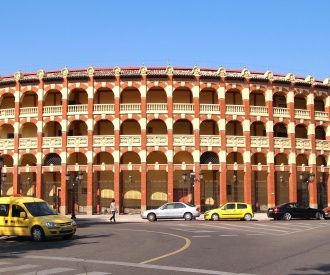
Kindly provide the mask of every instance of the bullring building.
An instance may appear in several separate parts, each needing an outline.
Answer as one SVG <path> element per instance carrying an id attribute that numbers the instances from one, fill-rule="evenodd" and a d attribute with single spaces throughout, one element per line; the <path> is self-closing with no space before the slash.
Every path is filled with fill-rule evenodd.
<path id="1" fill-rule="evenodd" d="M 311 76 L 304 78 L 296 77 L 292 74 L 278 75 L 271 72 L 258 73 L 247 70 L 233 71 L 223 69 L 181 68 L 166 67 L 142 68 L 89 68 L 81 70 L 41 71 L 30 74 L 17 73 L 13 76 L 0 76 L 0 152 L 3 163 L 1 170 L 1 196 L 16 194 L 40 197 L 62 213 L 69 213 L 75 195 L 75 210 L 81 213 L 104 213 L 114 197 L 121 213 L 131 213 L 155 207 L 167 202 L 178 201 L 193 202 L 203 210 L 212 208 L 228 201 L 241 201 L 251 203 L 256 211 L 262 211 L 277 204 L 290 201 L 297 201 L 315 207 L 329 206 L 330 196 L 330 126 L 330 78 L 319 82 Z"/>

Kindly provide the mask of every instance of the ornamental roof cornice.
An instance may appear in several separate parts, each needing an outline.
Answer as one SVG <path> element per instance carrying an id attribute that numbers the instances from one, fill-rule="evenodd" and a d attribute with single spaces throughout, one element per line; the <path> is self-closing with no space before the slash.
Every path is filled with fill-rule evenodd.
<path id="1" fill-rule="evenodd" d="M 330 81 L 328 77 L 323 81 L 315 80 L 313 76 L 309 75 L 304 78 L 298 77 L 289 72 L 287 75 L 275 74 L 271 71 L 261 72 L 252 72 L 245 68 L 241 70 L 227 70 L 222 67 L 215 69 L 192 67 L 187 68 L 167 66 L 168 67 L 150 67 L 142 66 L 140 67 L 126 67 L 104 68 L 95 68 L 91 67 L 83 69 L 69 69 L 65 68 L 58 71 L 51 71 L 47 72 L 43 70 L 32 73 L 24 73 L 18 72 L 13 75 L 7 76 L 0 76 L 0 85 L 5 85 L 17 82 L 30 82 L 43 80 L 44 81 L 59 80 L 64 78 L 73 79 L 86 79 L 90 77 L 100 78 L 105 77 L 113 77 L 117 75 L 121 77 L 141 77 L 144 75 L 147 77 L 166 77 L 170 76 L 177 77 L 186 77 L 190 78 L 195 77 L 216 78 L 253 81 L 255 80 L 268 82 L 288 84 L 308 86 L 312 87 L 329 88 L 330 86 Z"/>

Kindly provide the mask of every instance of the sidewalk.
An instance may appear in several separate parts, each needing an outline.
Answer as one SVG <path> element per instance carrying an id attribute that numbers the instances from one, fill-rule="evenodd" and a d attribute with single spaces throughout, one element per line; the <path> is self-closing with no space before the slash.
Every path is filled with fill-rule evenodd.
<path id="1" fill-rule="evenodd" d="M 146 219 L 142 219 L 140 215 L 138 214 L 116 214 L 116 221 L 119 222 L 123 223 L 128 222 L 134 223 L 141 222 L 148 222 L 148 220 Z M 98 214 L 92 215 L 76 214 L 77 221 L 82 220 L 86 221 L 87 220 L 109 221 L 109 219 L 111 215 L 109 214 Z M 269 220 L 266 213 L 255 213 L 255 215 L 253 219 L 253 221 L 258 221 Z M 196 218 L 196 220 L 203 220 L 203 213 L 200 217 Z M 70 217 L 70 214 L 66 216 Z"/>

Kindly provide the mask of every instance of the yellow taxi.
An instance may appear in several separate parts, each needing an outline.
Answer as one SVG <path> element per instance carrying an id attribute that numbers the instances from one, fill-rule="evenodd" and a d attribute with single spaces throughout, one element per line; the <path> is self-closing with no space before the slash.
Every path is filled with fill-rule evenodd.
<path id="1" fill-rule="evenodd" d="M 207 220 L 211 220 L 216 221 L 222 219 L 241 219 L 246 221 L 250 221 L 254 216 L 254 213 L 250 204 L 239 202 L 229 202 L 217 208 L 207 211 L 204 214 L 204 219 Z"/>
<path id="2" fill-rule="evenodd" d="M 35 241 L 41 241 L 46 238 L 55 237 L 61 237 L 65 239 L 68 239 L 72 237 L 76 231 L 76 222 L 67 217 L 57 214 L 46 202 L 41 199 L 30 197 L 15 196 L 11 197 L 0 197 L 0 236 L 24 236 L 31 237 Z"/>

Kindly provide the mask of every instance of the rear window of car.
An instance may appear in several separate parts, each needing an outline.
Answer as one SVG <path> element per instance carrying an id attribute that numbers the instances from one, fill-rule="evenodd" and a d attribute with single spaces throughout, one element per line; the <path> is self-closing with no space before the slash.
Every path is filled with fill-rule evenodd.
<path id="1" fill-rule="evenodd" d="M 182 208 L 186 208 L 184 207 L 186 206 L 180 203 L 176 203 L 175 206 L 176 209 Z"/>
<path id="2" fill-rule="evenodd" d="M 237 204 L 237 209 L 246 209 L 247 207 L 247 205 L 245 204 Z"/>
<path id="3" fill-rule="evenodd" d="M 8 216 L 9 210 L 9 204 L 0 204 L 0 216 Z"/>

